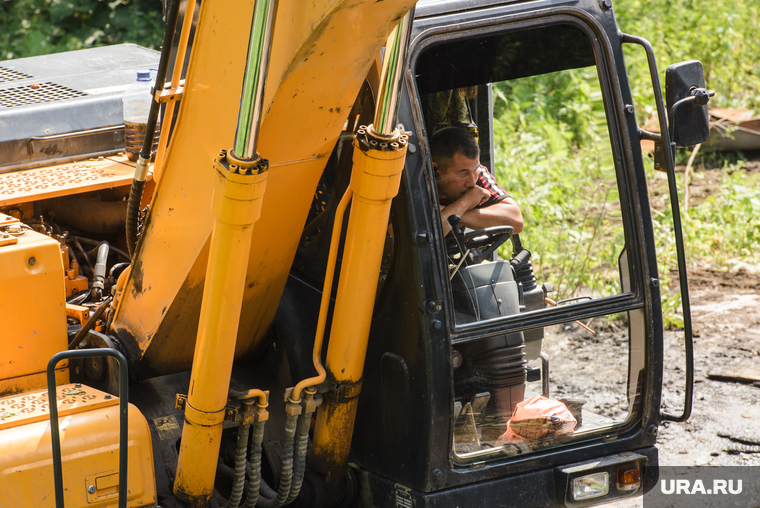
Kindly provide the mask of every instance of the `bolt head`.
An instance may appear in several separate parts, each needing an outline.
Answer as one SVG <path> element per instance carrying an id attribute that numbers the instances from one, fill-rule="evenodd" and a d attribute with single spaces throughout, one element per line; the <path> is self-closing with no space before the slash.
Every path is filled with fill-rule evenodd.
<path id="1" fill-rule="evenodd" d="M 457 350 L 453 350 L 452 353 L 452 367 L 455 369 L 460 368 L 463 363 L 463 357 L 461 353 Z"/>
<path id="2" fill-rule="evenodd" d="M 96 488 L 95 485 L 89 485 L 87 489 L 88 493 L 93 494 L 96 492 Z"/>
<path id="3" fill-rule="evenodd" d="M 437 468 L 433 470 L 433 474 L 436 479 L 439 480 L 443 478 L 443 473 L 439 468 L 438 470 Z"/>
<path id="4" fill-rule="evenodd" d="M 36 260 L 35 257 L 31 257 L 28 259 L 28 263 L 30 266 L 34 266 L 36 264 Z"/>

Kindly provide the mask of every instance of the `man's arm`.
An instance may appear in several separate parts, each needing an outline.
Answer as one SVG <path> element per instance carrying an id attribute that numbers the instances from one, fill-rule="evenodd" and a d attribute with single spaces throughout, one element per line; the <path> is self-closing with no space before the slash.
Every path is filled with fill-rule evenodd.
<path id="1" fill-rule="evenodd" d="M 482 208 L 473 208 L 467 211 L 461 216 L 463 224 L 472 229 L 476 230 L 490 227 L 507 225 L 514 227 L 514 233 L 519 234 L 523 229 L 524 224 L 521 212 L 517 204 L 509 196 L 498 203 Z"/>
<path id="2" fill-rule="evenodd" d="M 512 199 L 508 197 L 497 203 L 483 208 L 474 208 L 477 206 L 488 201 L 491 197 L 490 193 L 481 187 L 475 186 L 456 201 L 441 209 L 441 216 L 445 236 L 450 230 L 447 219 L 450 216 L 455 214 L 460 216 L 462 225 L 475 229 L 482 229 L 495 226 L 508 225 L 514 228 L 515 233 L 521 232 L 523 228 L 523 219 L 519 207 Z"/>

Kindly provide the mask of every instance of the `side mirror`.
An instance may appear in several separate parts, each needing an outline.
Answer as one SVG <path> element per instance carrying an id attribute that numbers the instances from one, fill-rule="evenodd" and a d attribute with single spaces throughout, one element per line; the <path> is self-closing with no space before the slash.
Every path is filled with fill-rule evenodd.
<path id="1" fill-rule="evenodd" d="M 706 141 L 709 136 L 709 115 L 707 103 L 713 93 L 706 90 L 705 78 L 702 63 L 696 60 L 690 60 L 669 66 L 666 71 L 666 99 L 669 123 L 672 137 L 671 141 L 680 147 L 692 146 Z M 674 111 L 672 107 L 681 101 L 678 105 Z"/>

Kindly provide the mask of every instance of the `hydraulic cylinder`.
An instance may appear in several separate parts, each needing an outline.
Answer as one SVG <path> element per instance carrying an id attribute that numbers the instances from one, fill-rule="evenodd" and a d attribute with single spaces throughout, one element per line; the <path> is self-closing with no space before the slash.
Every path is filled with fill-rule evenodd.
<path id="1" fill-rule="evenodd" d="M 337 488 L 342 479 L 350 447 L 354 421 L 363 372 L 369 333 L 392 198 L 397 194 L 406 153 L 407 137 L 397 129 L 389 137 L 376 134 L 371 127 L 360 129 L 354 143 L 354 154 L 351 186 L 353 193 L 350 215 L 326 361 L 327 377 L 337 387 L 326 395 L 325 403 L 319 409 L 314 439 L 315 466 L 325 475 L 328 490 Z"/>
<path id="2" fill-rule="evenodd" d="M 192 506 L 205 507 L 212 495 L 233 361 L 253 225 L 260 215 L 262 199 L 266 184 L 268 162 L 260 158 L 246 165 L 223 152 L 214 163 L 215 178 L 212 208 L 215 220 L 211 241 L 199 326 L 185 411 L 185 418 L 174 490 L 176 496 Z"/>

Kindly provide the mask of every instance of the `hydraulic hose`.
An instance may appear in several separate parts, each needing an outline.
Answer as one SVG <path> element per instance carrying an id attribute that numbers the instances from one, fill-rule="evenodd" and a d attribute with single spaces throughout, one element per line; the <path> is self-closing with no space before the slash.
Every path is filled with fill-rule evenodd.
<path id="1" fill-rule="evenodd" d="M 255 421 L 250 452 L 249 480 L 246 499 L 245 508 L 254 508 L 259 498 L 259 493 L 261 486 L 261 469 L 262 447 L 264 433 L 264 429 L 266 421 Z"/>
<path id="2" fill-rule="evenodd" d="M 250 424 L 246 425 L 240 425 L 238 429 L 234 471 L 234 481 L 230 496 L 225 508 L 238 508 L 240 503 L 245 486 L 246 461 L 248 441 L 250 428 Z"/>
<path id="3" fill-rule="evenodd" d="M 156 98 L 163 89 L 170 58 L 171 50 L 176 28 L 179 11 L 180 0 L 172 0 L 167 15 L 161 56 L 156 77 L 156 84 L 154 90 L 154 100 L 152 101 L 147 123 L 144 141 L 138 160 L 128 202 L 126 222 L 126 234 L 127 244 L 130 256 L 134 256 L 138 237 L 138 221 L 144 185 L 147 178 L 147 171 L 152 149 L 154 136 L 160 109 L 160 105 Z"/>
<path id="4" fill-rule="evenodd" d="M 104 301 L 92 315 L 82 328 L 80 329 L 72 340 L 68 347 L 69 350 L 76 349 L 83 339 L 87 336 L 89 332 L 94 326 L 108 307 L 112 297 L 108 296 Z"/>
<path id="5" fill-rule="evenodd" d="M 104 241 L 99 244 L 94 272 L 92 286 L 92 295 L 94 300 L 99 301 L 103 295 L 107 265 L 107 259 L 109 252 L 109 246 L 108 242 Z"/>
<path id="6" fill-rule="evenodd" d="M 288 413 L 286 421 L 283 449 L 282 465 L 278 489 L 274 498 L 269 498 L 265 495 L 260 495 L 257 504 L 260 508 L 279 508 L 284 505 L 290 494 L 292 481 L 294 457 L 294 438 L 296 433 L 299 414 L 301 407 L 291 399 L 288 402 Z M 246 502 L 246 508 L 251 508 Z"/>
<path id="7" fill-rule="evenodd" d="M 316 408 L 316 404 L 311 404 L 310 410 L 306 410 L 301 417 L 298 426 L 298 430 L 294 466 L 293 480 L 290 493 L 286 501 L 286 505 L 292 503 L 299 495 L 304 479 L 308 442 L 312 416 Z M 316 389 L 312 387 L 306 388 L 306 395 L 307 407 L 309 407 L 309 403 L 316 394 Z"/>

